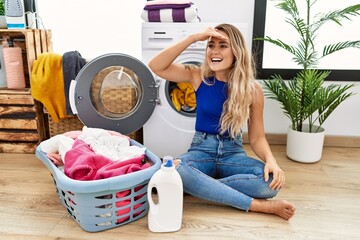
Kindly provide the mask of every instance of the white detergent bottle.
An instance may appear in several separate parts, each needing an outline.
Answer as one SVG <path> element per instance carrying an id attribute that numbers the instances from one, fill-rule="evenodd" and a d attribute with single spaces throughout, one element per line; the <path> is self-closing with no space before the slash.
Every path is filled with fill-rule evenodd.
<path id="1" fill-rule="evenodd" d="M 148 185 L 147 195 L 149 203 L 148 224 L 149 230 L 153 232 L 172 232 L 177 231 L 181 228 L 183 207 L 183 187 L 182 180 L 174 165 L 172 156 L 165 156 L 163 159 L 163 163 L 160 168 L 151 178 Z M 157 200 L 155 204 L 152 192 L 155 188 L 157 192 Z"/>

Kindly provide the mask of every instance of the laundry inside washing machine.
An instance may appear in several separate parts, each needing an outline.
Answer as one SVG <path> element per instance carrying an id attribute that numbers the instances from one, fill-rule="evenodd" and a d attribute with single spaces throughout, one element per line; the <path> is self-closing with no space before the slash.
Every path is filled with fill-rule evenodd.
<path id="1" fill-rule="evenodd" d="M 176 83 L 168 81 L 169 82 L 166 82 L 165 88 L 167 92 L 167 99 L 174 110 L 175 110 L 181 114 L 188 115 L 194 115 L 195 117 L 196 111 L 196 101 L 195 92 L 193 86 L 189 83 L 179 82 L 181 83 Z"/>

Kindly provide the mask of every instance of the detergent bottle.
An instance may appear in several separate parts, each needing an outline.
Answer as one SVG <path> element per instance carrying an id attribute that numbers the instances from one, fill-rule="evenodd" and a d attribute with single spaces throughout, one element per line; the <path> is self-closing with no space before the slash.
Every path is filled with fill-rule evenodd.
<path id="1" fill-rule="evenodd" d="M 148 190 L 147 192 L 149 204 L 148 225 L 149 230 L 153 232 L 172 232 L 177 231 L 181 228 L 183 207 L 183 186 L 181 178 L 175 167 L 171 156 L 165 156 L 163 159 L 163 163 L 160 168 L 151 178 L 148 185 Z M 152 195 L 152 190 L 156 189 L 157 195 L 157 200 L 153 201 L 156 195 Z"/>

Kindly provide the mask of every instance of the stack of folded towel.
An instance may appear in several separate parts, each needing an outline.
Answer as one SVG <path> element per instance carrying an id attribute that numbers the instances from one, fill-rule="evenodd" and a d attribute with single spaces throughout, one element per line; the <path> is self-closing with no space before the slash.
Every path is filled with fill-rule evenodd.
<path id="1" fill-rule="evenodd" d="M 200 22 L 200 19 L 198 15 L 198 11 L 195 5 L 191 2 L 187 0 L 155 0 L 151 1 L 145 2 L 145 6 L 141 14 L 141 18 L 146 22 Z"/>

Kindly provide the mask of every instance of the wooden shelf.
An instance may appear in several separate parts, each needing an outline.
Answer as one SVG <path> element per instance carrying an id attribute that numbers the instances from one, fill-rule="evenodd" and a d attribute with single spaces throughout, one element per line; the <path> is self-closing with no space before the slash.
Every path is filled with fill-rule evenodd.
<path id="1" fill-rule="evenodd" d="M 37 144 L 46 138 L 45 127 L 45 116 L 43 110 L 43 105 L 39 102 L 33 99 L 30 92 L 30 80 L 33 63 L 42 52 L 52 52 L 51 31 L 42 29 L 0 29 L 0 37 L 3 39 L 9 37 L 14 39 L 14 43 L 22 49 L 24 69 L 26 85 L 27 89 L 16 90 L 0 88 L 0 152 L 5 153 L 34 153 Z"/>

